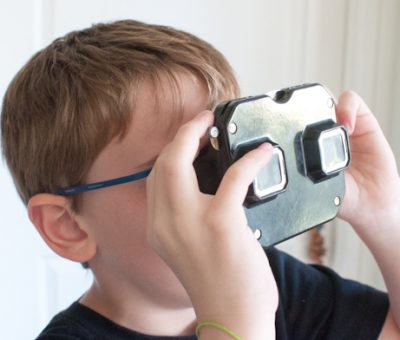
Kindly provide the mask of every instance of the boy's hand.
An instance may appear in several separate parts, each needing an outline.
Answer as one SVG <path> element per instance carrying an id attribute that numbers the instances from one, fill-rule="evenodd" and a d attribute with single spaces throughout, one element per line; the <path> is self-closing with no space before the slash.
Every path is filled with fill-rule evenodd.
<path id="1" fill-rule="evenodd" d="M 342 93 L 336 106 L 338 122 L 349 128 L 352 162 L 345 174 L 346 184 L 346 194 L 339 215 L 355 227 L 357 231 L 362 234 L 377 231 L 384 221 L 398 221 L 400 216 L 400 181 L 395 159 L 390 147 L 376 119 L 365 103 L 356 93 L 350 91 Z M 387 223 L 394 227 L 396 223 Z"/>
<path id="2" fill-rule="evenodd" d="M 193 163 L 200 146 L 200 139 L 205 135 L 207 128 L 213 124 L 213 114 L 206 110 L 181 127 L 173 141 L 162 151 L 147 181 L 148 225 L 148 240 L 150 244 L 172 269 L 189 294 L 199 321 L 211 320 L 222 323 L 247 339 L 265 339 L 274 335 L 274 322 L 278 301 L 277 288 L 265 253 L 248 226 L 242 205 L 249 186 L 259 171 L 271 157 L 272 151 L 269 145 L 264 145 L 248 153 L 233 165 L 226 173 L 215 196 L 200 193 Z M 211 330 L 204 329 L 204 335 Z"/>
<path id="3" fill-rule="evenodd" d="M 337 107 L 338 121 L 348 127 L 351 137 L 352 164 L 345 174 L 346 182 L 346 195 L 339 216 L 351 223 L 373 254 L 382 272 L 389 296 L 390 304 L 390 309 L 380 337 L 389 339 L 399 338 L 400 332 L 400 297 L 398 293 L 400 288 L 399 254 L 400 230 L 400 180 L 394 156 L 388 143 L 375 118 L 368 107 L 358 95 L 352 92 L 344 92 L 340 98 Z"/>

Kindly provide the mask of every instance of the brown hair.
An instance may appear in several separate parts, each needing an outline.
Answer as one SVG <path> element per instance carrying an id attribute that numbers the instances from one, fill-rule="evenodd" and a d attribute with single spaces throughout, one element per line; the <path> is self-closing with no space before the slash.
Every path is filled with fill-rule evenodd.
<path id="1" fill-rule="evenodd" d="M 202 81 L 209 91 L 209 108 L 223 98 L 231 98 L 239 95 L 238 86 L 231 68 L 223 56 L 209 44 L 190 34 L 169 27 L 147 24 L 131 20 L 127 20 L 104 24 L 98 24 L 84 30 L 72 32 L 61 38 L 57 39 L 46 48 L 35 54 L 13 79 L 4 97 L 1 122 L 3 152 L 18 191 L 25 205 L 34 194 L 42 192 L 55 193 L 58 188 L 83 183 L 93 162 L 101 150 L 115 137 L 122 136 L 131 118 L 135 101 L 135 90 L 144 79 L 151 79 L 154 83 L 162 75 L 167 75 L 173 85 L 177 83 L 173 73 L 182 69 L 189 72 Z M 72 206 L 76 211 L 79 207 L 78 197 L 73 196 Z"/>

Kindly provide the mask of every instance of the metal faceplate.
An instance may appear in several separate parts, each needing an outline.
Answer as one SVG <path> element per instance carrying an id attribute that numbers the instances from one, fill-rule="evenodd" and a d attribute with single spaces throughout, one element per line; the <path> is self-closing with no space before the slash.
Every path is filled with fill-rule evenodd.
<path id="1" fill-rule="evenodd" d="M 336 118 L 333 97 L 321 84 L 310 84 L 268 93 L 260 98 L 250 98 L 236 102 L 225 103 L 224 109 L 216 117 L 216 124 L 220 131 L 219 143 L 220 147 L 219 154 L 226 159 L 221 163 L 227 168 L 235 159 L 235 151 L 243 145 L 253 141 L 266 139 L 280 146 L 284 152 L 288 183 L 284 192 L 265 202 L 245 207 L 245 211 L 249 225 L 253 230 L 261 229 L 260 243 L 265 246 L 269 246 L 287 239 L 334 218 L 338 212 L 338 202 L 342 201 L 345 190 L 343 171 L 321 182 L 314 182 L 307 176 L 302 143 L 302 134 L 307 126 L 321 121 L 330 120 L 336 122 Z M 229 128 L 232 124 L 236 124 L 236 129 Z"/>

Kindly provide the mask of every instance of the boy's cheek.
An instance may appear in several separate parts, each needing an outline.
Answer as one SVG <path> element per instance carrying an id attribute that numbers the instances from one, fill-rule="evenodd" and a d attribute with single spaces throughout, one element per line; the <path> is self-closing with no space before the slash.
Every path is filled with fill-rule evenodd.
<path id="1" fill-rule="evenodd" d="M 96 192 L 97 196 L 93 195 L 92 199 L 88 198 L 83 210 L 86 225 L 90 228 L 99 246 L 105 246 L 112 245 L 117 247 L 121 244 L 131 244 L 141 242 L 145 239 L 146 211 L 146 195 L 145 184 L 135 190 L 131 190 L 128 183 L 124 188 L 115 186 L 114 190 L 104 190 L 104 193 Z M 90 193 L 95 195 L 95 192 Z"/>

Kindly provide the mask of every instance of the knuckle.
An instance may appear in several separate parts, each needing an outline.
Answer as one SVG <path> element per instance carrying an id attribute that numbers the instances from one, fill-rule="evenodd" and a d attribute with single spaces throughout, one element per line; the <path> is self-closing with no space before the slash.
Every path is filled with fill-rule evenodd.
<path id="1" fill-rule="evenodd" d="M 223 214 L 219 213 L 210 213 L 204 219 L 204 224 L 206 227 L 208 232 L 211 236 L 213 239 L 218 240 L 225 237 L 226 235 L 225 224 L 226 222 L 224 221 Z"/>
<path id="2" fill-rule="evenodd" d="M 230 182 L 236 182 L 242 179 L 244 174 L 244 172 L 242 168 L 237 163 L 229 168 L 225 175 L 226 179 Z"/>
<path id="3" fill-rule="evenodd" d="M 155 167 L 157 167 L 159 173 L 163 174 L 165 176 L 178 176 L 181 170 L 181 165 L 179 159 L 177 159 L 173 157 L 167 153 L 162 153 L 164 154 L 160 155 L 156 162 Z"/>
<path id="4" fill-rule="evenodd" d="M 341 100 L 352 101 L 358 102 L 362 101 L 362 99 L 358 93 L 352 90 L 347 90 L 343 92 L 340 97 Z"/>
<path id="5" fill-rule="evenodd" d="M 187 138 L 192 135 L 195 131 L 195 127 L 189 122 L 181 126 L 178 132 L 178 137 L 183 139 Z"/>
<path id="6" fill-rule="evenodd" d="M 171 144 L 167 144 L 159 154 L 158 157 L 157 157 L 154 165 L 153 168 L 162 166 L 163 162 L 170 157 L 168 157 L 169 152 L 170 154 Z"/>

